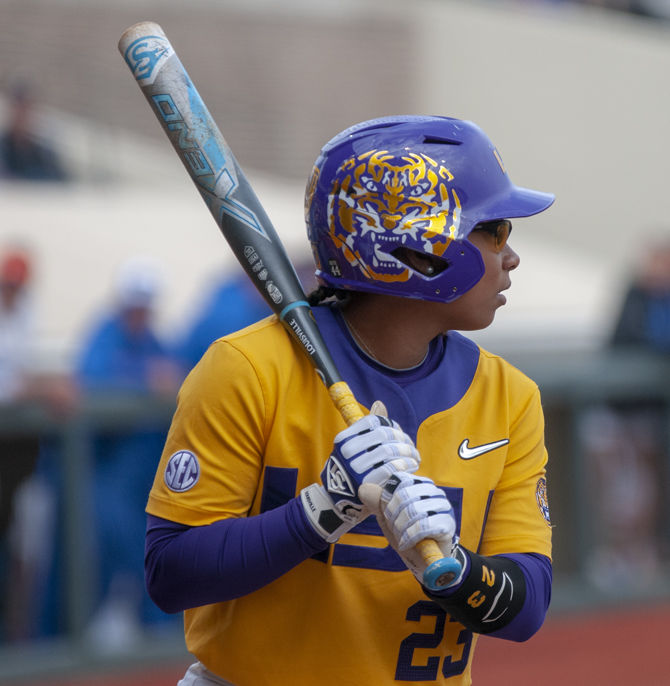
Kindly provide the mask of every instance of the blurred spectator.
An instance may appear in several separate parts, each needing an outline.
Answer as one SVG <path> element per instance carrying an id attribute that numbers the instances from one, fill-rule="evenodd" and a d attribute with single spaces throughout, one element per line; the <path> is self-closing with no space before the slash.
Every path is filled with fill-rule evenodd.
<path id="1" fill-rule="evenodd" d="M 15 86 L 10 94 L 9 112 L 5 128 L 0 137 L 0 176 L 15 179 L 33 181 L 67 181 L 69 176 L 57 153 L 48 142 L 42 139 L 35 124 L 35 100 L 30 88 L 24 82 Z"/>
<path id="2" fill-rule="evenodd" d="M 129 434 L 104 434 L 96 437 L 91 489 L 89 493 L 94 513 L 99 605 L 88 629 L 88 637 L 97 648 L 111 651 L 131 646 L 145 625 L 169 619 L 152 604 L 144 589 L 143 561 L 144 507 L 162 449 L 167 426 L 141 426 Z M 155 305 L 162 285 L 159 267 L 153 260 L 138 256 L 127 260 L 119 269 L 115 286 L 115 300 L 111 312 L 105 313 L 84 341 L 76 366 L 76 376 L 84 394 L 125 392 L 160 395 L 174 399 L 181 376 L 177 365 L 155 329 L 154 319 Z"/>
<path id="3" fill-rule="evenodd" d="M 76 401 L 76 392 L 69 378 L 58 373 L 39 371 L 35 351 L 37 335 L 34 306 L 32 297 L 33 265 L 28 249 L 9 247 L 0 259 L 0 403 L 14 402 L 38 402 L 46 406 L 48 410 L 57 414 L 70 412 Z"/>
<path id="4" fill-rule="evenodd" d="M 155 330 L 154 319 L 156 301 L 162 286 L 159 266 L 154 260 L 141 256 L 135 256 L 124 262 L 118 270 L 115 286 L 115 301 L 110 312 L 105 312 L 92 328 L 82 347 L 76 367 L 77 377 L 82 387 L 89 391 L 101 390 L 105 391 L 118 390 L 173 394 L 180 379 L 176 364 L 168 349 Z"/>
<path id="5" fill-rule="evenodd" d="M 0 435 L 0 577 L 4 609 L 3 638 L 10 641 L 26 637 L 33 615 L 31 592 L 41 556 L 42 533 L 39 524 L 32 526 L 30 522 L 42 522 L 51 505 L 48 494 L 33 476 L 40 448 L 40 438 L 29 431 L 4 427 Z M 75 404 L 76 393 L 70 380 L 61 376 L 36 373 L 33 351 L 37 334 L 31 292 L 33 267 L 29 251 L 10 247 L 0 259 L 0 412 L 6 412 L 12 406 L 37 404 L 58 415 L 69 412 Z"/>
<path id="6" fill-rule="evenodd" d="M 663 467 L 668 458 L 666 432 L 667 407 L 651 398 L 600 406 L 585 414 L 582 424 L 583 436 L 595 497 L 596 512 L 595 523 L 598 533 L 599 545 L 593 553 L 589 568 L 594 583 L 605 590 L 619 592 L 626 588 L 647 588 L 661 577 L 665 553 L 659 524 L 663 494 L 661 490 Z M 670 238 L 664 238 L 648 246 L 624 296 L 609 343 L 610 349 L 647 354 L 670 354 Z"/>
<path id="7" fill-rule="evenodd" d="M 594 530 L 597 543 L 591 551 L 587 564 L 587 572 L 594 586 L 612 594 L 619 594 L 628 590 L 649 590 L 662 578 L 662 550 L 659 523 L 661 496 L 659 488 L 662 456 L 663 416 L 650 407 L 630 408 L 615 406 L 601 406 L 586 412 L 582 419 L 581 428 L 589 472 L 589 491 L 592 495 L 593 516 L 590 523 Z"/>
<path id="8" fill-rule="evenodd" d="M 15 399 L 23 393 L 30 370 L 28 351 L 33 346 L 34 334 L 33 312 L 30 300 L 29 287 L 31 267 L 28 254 L 21 250 L 11 250 L 4 255 L 0 264 L 0 400 L 6 401 Z"/>
<path id="9" fill-rule="evenodd" d="M 625 295 L 615 326 L 611 341 L 612 347 L 631 346 L 664 353 L 670 352 L 670 237 L 654 242 L 646 251 L 639 269 Z"/>
<path id="10" fill-rule="evenodd" d="M 176 344 L 176 352 L 186 372 L 192 369 L 212 342 L 223 336 L 252 324 L 270 315 L 272 311 L 258 291 L 247 274 L 240 268 L 236 266 L 213 286 L 183 336 Z M 317 286 L 311 257 L 295 260 L 296 272 L 304 290 L 308 292 Z"/>
<path id="11" fill-rule="evenodd" d="M 271 310 L 255 288 L 246 274 L 240 270 L 235 275 L 227 277 L 216 283 L 202 305 L 185 334 L 176 346 L 177 354 L 186 372 L 196 364 L 211 343 L 222 336 L 245 327 L 271 314 Z"/>
<path id="12" fill-rule="evenodd" d="M 28 351 L 32 347 L 34 338 L 32 309 L 29 296 L 30 266 L 27 254 L 17 251 L 11 251 L 4 256 L 0 265 L 0 393 L 1 411 L 7 405 L 18 401 L 26 392 L 30 363 Z M 20 486 L 34 470 L 39 452 L 39 440 L 37 436 L 22 431 L 16 432 L 10 430 L 0 434 L 0 546 L 0 571 L 2 582 L 5 621 L 3 625 L 5 638 L 11 639 L 16 630 L 10 625 L 9 616 L 14 613 L 10 610 L 10 582 L 14 577 L 13 570 L 15 563 L 11 548 L 10 525 L 13 515 L 17 492 Z"/>

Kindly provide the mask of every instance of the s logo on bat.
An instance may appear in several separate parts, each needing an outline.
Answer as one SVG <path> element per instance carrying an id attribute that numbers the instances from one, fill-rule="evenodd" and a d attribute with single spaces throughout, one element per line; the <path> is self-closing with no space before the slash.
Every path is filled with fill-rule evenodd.
<path id="1" fill-rule="evenodd" d="M 129 45 L 124 55 L 126 61 L 136 79 L 140 85 L 151 85 L 159 71 L 157 67 L 160 63 L 168 59 L 174 52 L 173 48 L 165 38 L 160 36 L 147 36 L 138 39 Z"/>

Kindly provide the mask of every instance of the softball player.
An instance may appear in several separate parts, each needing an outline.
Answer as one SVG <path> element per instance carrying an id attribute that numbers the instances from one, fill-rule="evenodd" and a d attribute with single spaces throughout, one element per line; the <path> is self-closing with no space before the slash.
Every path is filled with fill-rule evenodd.
<path id="1" fill-rule="evenodd" d="M 543 415 L 537 386 L 511 365 L 456 332 L 482 329 L 492 323 L 520 259 L 509 245 L 510 219 L 537 214 L 551 205 L 554 196 L 513 185 L 490 139 L 473 123 L 444 117 L 398 116 L 367 121 L 347 129 L 323 147 L 306 190 L 306 220 L 320 288 L 310 296 L 315 317 L 340 372 L 364 408 L 384 403 L 347 429 L 311 365 L 274 315 L 214 343 L 185 381 L 147 506 L 146 579 L 151 598 L 166 612 L 185 611 L 185 643 L 197 660 L 180 682 L 181 686 L 231 683 L 240 686 L 422 683 L 469 684 L 477 634 L 522 642 L 541 626 L 549 603 L 551 583 L 551 533 L 546 495 Z M 426 536 L 436 540 L 445 554 L 458 558 L 463 571 L 450 588 L 435 594 L 420 585 L 425 564 L 413 546 Z"/>

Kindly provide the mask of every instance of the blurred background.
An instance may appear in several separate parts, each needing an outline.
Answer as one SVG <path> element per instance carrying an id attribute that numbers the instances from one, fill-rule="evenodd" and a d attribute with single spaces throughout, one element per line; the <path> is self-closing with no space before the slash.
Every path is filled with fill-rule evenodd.
<path id="1" fill-rule="evenodd" d="M 556 205 L 537 217 L 515 222 L 514 247 L 522 257 L 506 307 L 489 330 L 474 335 L 482 345 L 505 356 L 538 382 L 545 404 L 556 578 L 549 620 L 539 635 L 521 647 L 483 639 L 474 668 L 475 682 L 542 683 L 670 684 L 661 653 L 670 613 L 668 562 L 670 526 L 670 235 L 666 188 L 670 178 L 670 2 L 666 0 L 412 0 L 283 0 L 116 0 L 0 0 L 0 683 L 48 686 L 71 684 L 173 684 L 188 664 L 179 619 L 154 609 L 142 588 L 143 507 L 182 378 L 211 340 L 265 315 L 266 309 L 251 290 L 116 49 L 119 36 L 129 25 L 147 19 L 161 23 L 294 259 L 306 288 L 312 286 L 302 212 L 304 184 L 321 144 L 354 122 L 391 113 L 441 114 L 476 121 L 495 142 L 515 183 L 556 193 Z"/>

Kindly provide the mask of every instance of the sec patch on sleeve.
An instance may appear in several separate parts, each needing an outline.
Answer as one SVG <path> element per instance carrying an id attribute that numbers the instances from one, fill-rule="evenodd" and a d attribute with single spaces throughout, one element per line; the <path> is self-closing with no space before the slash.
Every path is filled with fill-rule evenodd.
<path id="1" fill-rule="evenodd" d="M 536 499 L 540 511 L 547 524 L 551 526 L 550 516 L 547 492 L 547 483 L 545 477 L 539 477 L 536 487 Z"/>
<path id="2" fill-rule="evenodd" d="M 188 450 L 181 450 L 174 453 L 169 459 L 166 466 L 164 474 L 164 480 L 167 487 L 174 492 L 184 492 L 190 490 L 198 481 L 200 474 L 200 468 L 197 456 L 192 452 Z"/>

